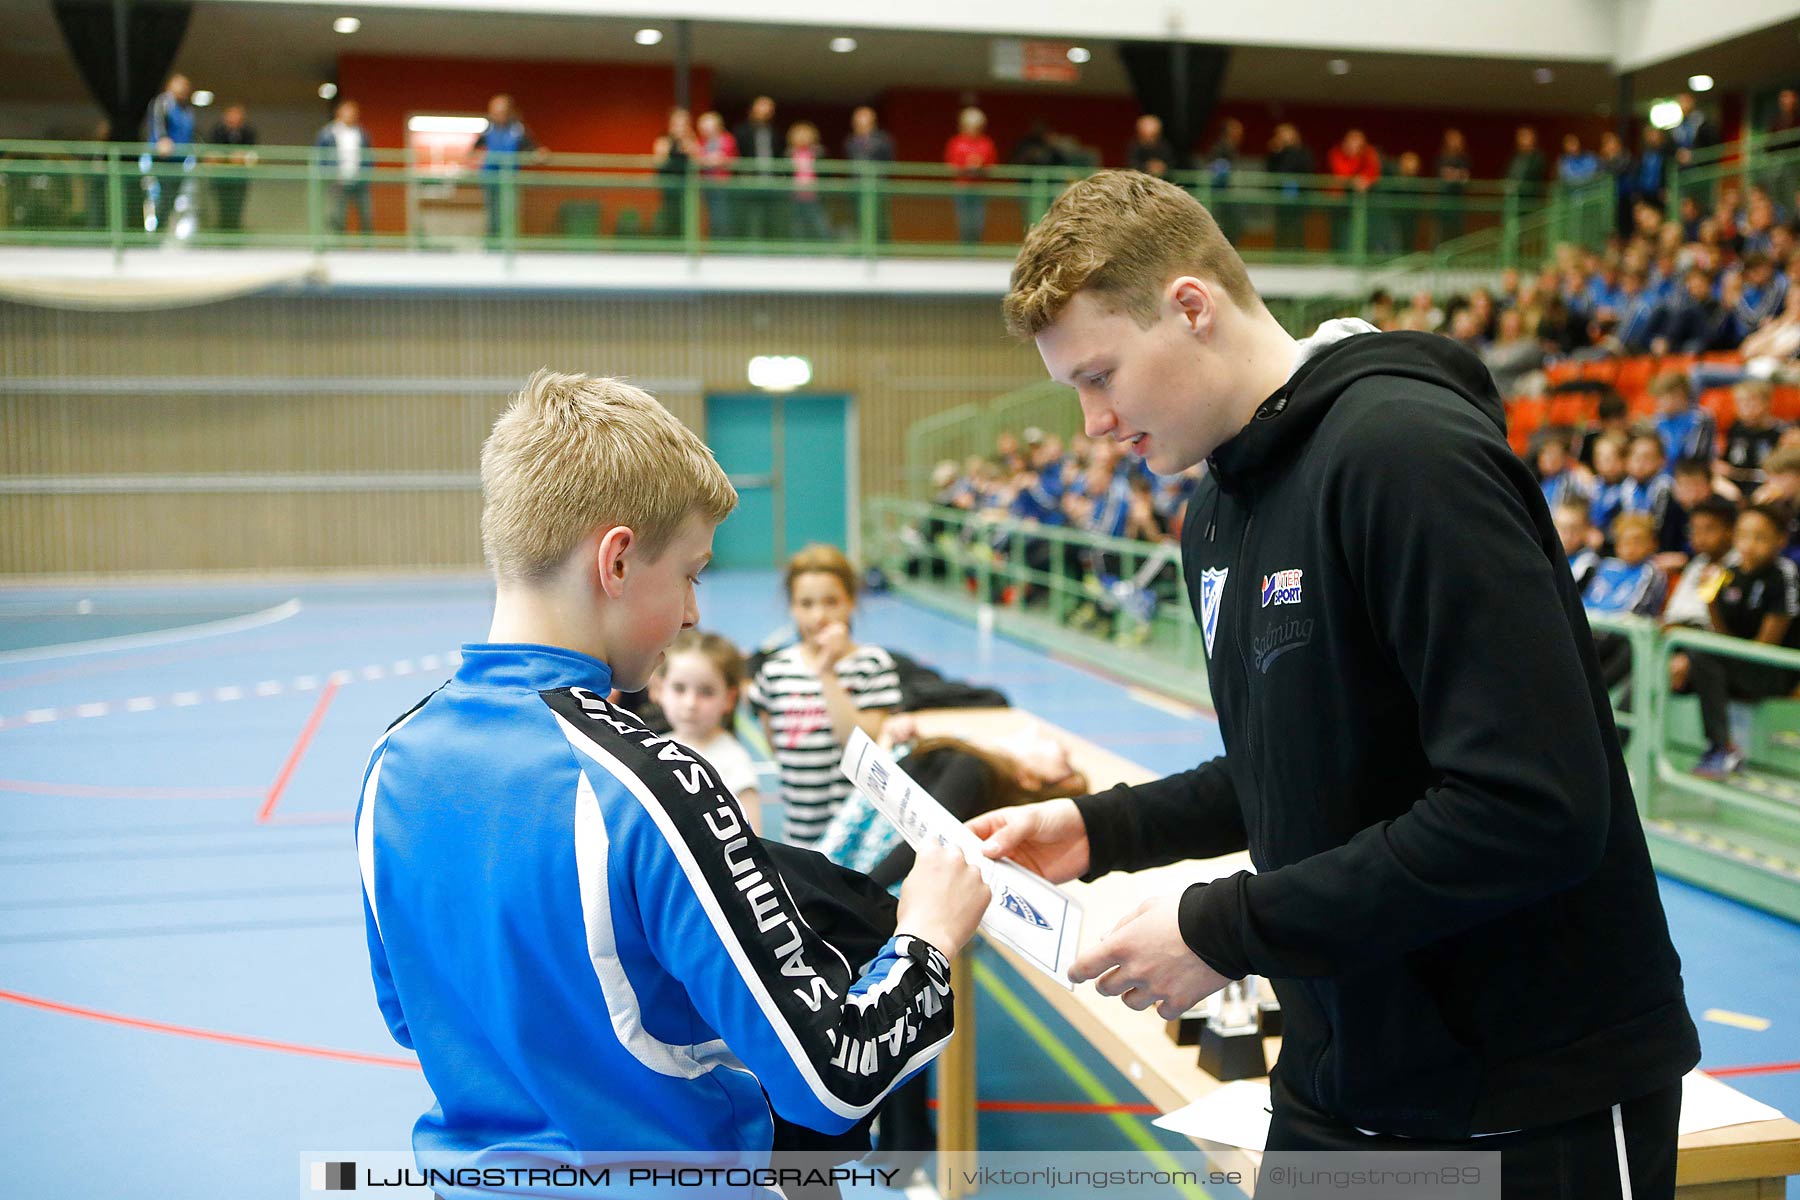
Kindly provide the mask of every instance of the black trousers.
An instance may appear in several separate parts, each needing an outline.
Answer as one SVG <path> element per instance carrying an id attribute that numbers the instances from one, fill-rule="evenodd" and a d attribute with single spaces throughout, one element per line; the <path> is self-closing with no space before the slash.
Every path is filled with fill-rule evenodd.
<path id="1" fill-rule="evenodd" d="M 1758 700 L 1787 695 L 1795 686 L 1795 672 L 1770 665 L 1730 657 L 1691 652 L 1687 687 L 1699 697 L 1703 728 L 1710 748 L 1723 747 L 1730 744 L 1729 704 L 1731 700 Z"/>
<path id="2" fill-rule="evenodd" d="M 1334 1150 L 1379 1151 L 1473 1150 L 1501 1153 L 1502 1200 L 1672 1200 L 1675 1192 L 1677 1137 L 1681 1092 L 1679 1081 L 1649 1095 L 1563 1123 L 1463 1141 L 1442 1142 L 1362 1132 L 1303 1103 L 1276 1078 L 1267 1152 Z M 1266 1156 L 1264 1171 L 1272 1164 Z"/>

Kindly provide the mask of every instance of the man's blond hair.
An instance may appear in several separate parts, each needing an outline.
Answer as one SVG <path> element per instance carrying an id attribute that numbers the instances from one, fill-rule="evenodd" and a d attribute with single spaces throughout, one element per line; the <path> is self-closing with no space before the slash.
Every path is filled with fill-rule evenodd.
<path id="1" fill-rule="evenodd" d="M 530 379 L 495 424 L 480 453 L 484 503 L 481 526 L 485 556 L 498 579 L 532 583 L 554 574 L 581 540 L 599 529 L 629 526 L 652 559 L 660 555 L 690 515 L 718 524 L 738 503 L 735 491 L 704 442 L 647 393 L 616 379 L 554 373 L 541 368 Z"/>
<path id="2" fill-rule="evenodd" d="M 1106 170 L 1074 183 L 1054 202 L 1043 219 L 1029 231 L 1014 267 L 1004 309 L 1008 332 L 1027 341 L 1053 324 L 1076 293 L 1087 290 L 1111 310 L 1124 312 L 1146 329 L 1156 320 L 1166 284 L 1184 274 L 1215 281 L 1238 307 L 1253 311 L 1262 306 L 1241 259 L 1206 208 L 1186 191 L 1164 180 L 1135 170 Z"/>

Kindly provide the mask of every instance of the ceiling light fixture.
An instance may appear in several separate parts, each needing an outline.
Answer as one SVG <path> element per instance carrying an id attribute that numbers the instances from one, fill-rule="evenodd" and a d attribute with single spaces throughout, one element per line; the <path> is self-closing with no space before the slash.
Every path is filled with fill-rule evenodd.
<path id="1" fill-rule="evenodd" d="M 1347 59 L 1335 58 L 1328 61 L 1327 69 L 1330 74 L 1340 76 L 1348 74 L 1350 70 L 1350 64 Z"/>
<path id="2" fill-rule="evenodd" d="M 1541 85 L 1552 83 L 1555 77 L 1553 69 L 1545 67 L 1541 67 L 1534 70 L 1533 75 L 1535 82 Z"/>
<path id="3" fill-rule="evenodd" d="M 338 90 L 337 85 L 331 81 L 320 84 L 317 90 L 317 94 L 321 99 L 330 100 L 336 97 Z"/>
<path id="4" fill-rule="evenodd" d="M 207 107 L 214 103 L 215 97 L 213 92 L 206 90 L 198 90 L 193 93 L 191 98 L 192 104 L 196 107 Z"/>
<path id="5" fill-rule="evenodd" d="M 1712 76 L 1704 74 L 1696 74 L 1688 77 L 1687 83 L 1690 90 L 1697 93 L 1707 92 L 1713 89 L 1716 83 Z"/>
<path id="6" fill-rule="evenodd" d="M 829 44 L 830 50 L 837 53 L 849 53 L 857 50 L 858 44 L 855 38 L 846 36 L 840 36 L 832 38 Z"/>
<path id="7" fill-rule="evenodd" d="M 637 31 L 634 36 L 635 43 L 641 46 L 653 46 L 659 44 L 663 38 L 663 34 L 660 30 L 653 28 L 645 28 Z"/>
<path id="8" fill-rule="evenodd" d="M 333 31 L 339 34 L 347 35 L 356 33 L 360 29 L 361 23 L 359 18 L 347 16 L 338 18 L 333 23 Z"/>
<path id="9" fill-rule="evenodd" d="M 1067 51 L 1066 56 L 1069 62 L 1078 65 L 1085 64 L 1091 60 L 1091 53 L 1087 48 L 1080 46 L 1072 46 Z"/>

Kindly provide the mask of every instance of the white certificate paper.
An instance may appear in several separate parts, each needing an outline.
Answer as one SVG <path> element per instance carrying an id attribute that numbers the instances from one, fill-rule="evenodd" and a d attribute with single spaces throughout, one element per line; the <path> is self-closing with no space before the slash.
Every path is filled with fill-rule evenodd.
<path id="1" fill-rule="evenodd" d="M 981 922 L 982 931 L 1009 947 L 1065 988 L 1074 989 L 1067 973 L 1078 953 L 1082 913 L 1081 905 L 1051 882 L 1013 863 L 990 860 L 982 853 L 981 841 L 902 770 L 896 760 L 859 729 L 853 733 L 840 769 L 897 829 L 915 850 L 928 843 L 955 847 L 980 870 L 994 897 Z"/>

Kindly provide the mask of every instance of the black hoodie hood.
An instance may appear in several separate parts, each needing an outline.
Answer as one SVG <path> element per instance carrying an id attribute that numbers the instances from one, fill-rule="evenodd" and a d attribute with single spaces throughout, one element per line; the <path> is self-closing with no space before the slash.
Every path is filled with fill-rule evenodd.
<path id="1" fill-rule="evenodd" d="M 1448 388 L 1464 398 L 1505 434 L 1505 410 L 1487 367 L 1471 351 L 1446 337 L 1418 332 L 1355 334 L 1326 346 L 1309 356 L 1283 386 L 1261 405 L 1247 426 L 1208 457 L 1209 468 L 1223 489 L 1234 493 L 1253 487 L 1257 476 L 1290 456 L 1310 436 L 1344 391 L 1358 380 L 1373 375 L 1416 379 Z"/>

